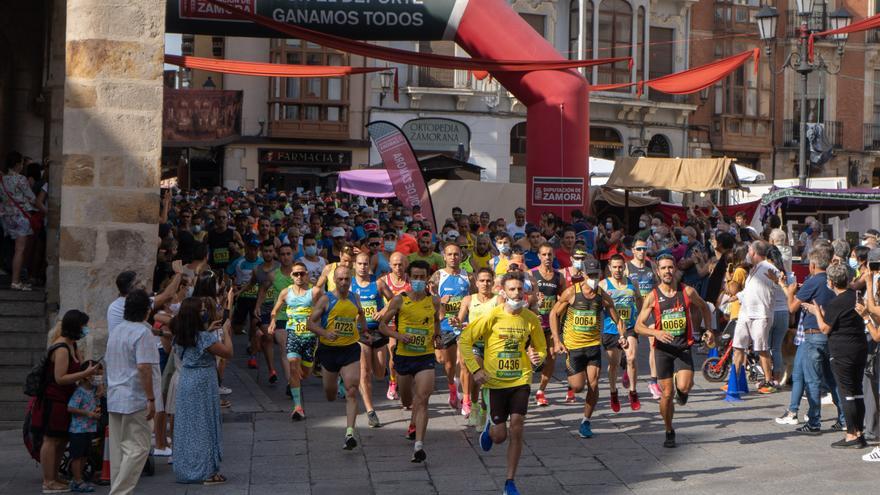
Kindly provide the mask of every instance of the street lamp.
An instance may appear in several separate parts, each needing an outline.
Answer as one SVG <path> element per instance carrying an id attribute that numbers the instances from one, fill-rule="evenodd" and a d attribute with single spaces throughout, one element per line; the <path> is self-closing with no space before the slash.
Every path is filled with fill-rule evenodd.
<path id="1" fill-rule="evenodd" d="M 380 82 L 381 90 L 379 97 L 380 99 L 379 106 L 382 107 L 386 96 L 391 90 L 393 86 L 393 73 L 386 71 L 379 73 Z"/>
<path id="2" fill-rule="evenodd" d="M 800 187 L 806 187 L 807 171 L 807 143 L 806 134 L 808 77 L 810 73 L 820 70 L 830 74 L 835 74 L 839 72 L 839 67 L 835 70 L 828 67 L 820 55 L 816 62 L 810 62 L 808 55 L 808 42 L 811 32 L 809 25 L 809 21 L 813 14 L 814 0 L 796 0 L 797 14 L 801 21 L 798 33 L 798 52 L 790 54 L 783 65 L 783 69 L 790 68 L 801 75 L 798 176 Z M 776 24 L 779 16 L 774 7 L 765 6 L 755 15 L 760 38 L 765 44 L 765 50 L 768 56 L 771 52 L 771 45 L 776 37 Z M 848 26 L 852 19 L 852 15 L 842 7 L 828 16 L 829 24 L 831 29 L 838 29 Z M 847 34 L 835 34 L 830 37 L 837 45 L 837 53 L 842 56 L 843 51 L 847 38 Z"/>

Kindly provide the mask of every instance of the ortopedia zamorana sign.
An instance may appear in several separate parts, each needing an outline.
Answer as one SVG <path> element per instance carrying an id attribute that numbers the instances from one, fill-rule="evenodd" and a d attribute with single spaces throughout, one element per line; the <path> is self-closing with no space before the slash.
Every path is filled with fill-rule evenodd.
<path id="1" fill-rule="evenodd" d="M 533 204 L 536 206 L 575 206 L 579 207 L 583 205 L 584 197 L 584 178 L 558 177 L 539 177 L 537 176 L 532 178 L 532 186 Z"/>
<path id="2" fill-rule="evenodd" d="M 421 118 L 408 121 L 402 126 L 402 130 L 415 150 L 420 151 L 431 151 L 454 155 L 458 150 L 460 144 L 464 146 L 464 156 L 460 158 L 465 161 L 469 155 L 470 135 L 470 130 L 466 124 L 455 120 L 438 118 Z"/>
<path id="3" fill-rule="evenodd" d="M 452 39 L 458 21 L 452 20 L 460 17 L 468 0 L 219 0 L 231 7 L 268 17 L 276 21 L 288 23 L 330 34 L 364 40 L 429 40 Z M 166 15 L 166 31 L 173 33 L 265 37 L 279 37 L 277 32 L 250 22 L 239 20 L 224 9 L 205 0 L 167 0 Z M 461 4 L 454 10 L 456 3 Z"/>

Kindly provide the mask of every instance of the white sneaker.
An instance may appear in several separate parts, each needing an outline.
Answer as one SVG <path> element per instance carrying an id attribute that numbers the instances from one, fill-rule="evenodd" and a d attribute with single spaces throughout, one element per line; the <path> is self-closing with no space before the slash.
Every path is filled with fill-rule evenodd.
<path id="1" fill-rule="evenodd" d="M 829 392 L 821 398 L 821 405 L 831 405 L 833 404 L 833 400 L 832 396 Z"/>
<path id="2" fill-rule="evenodd" d="M 228 395 L 232 393 L 232 390 L 229 388 L 224 386 L 220 386 L 219 389 L 219 395 Z"/>
<path id="3" fill-rule="evenodd" d="M 170 457 L 172 454 L 172 449 L 171 447 L 167 447 L 164 449 L 153 449 L 153 456 L 160 457 Z"/>
<path id="4" fill-rule="evenodd" d="M 862 457 L 863 461 L 868 462 L 880 462 L 880 447 L 875 447 L 870 453 L 866 454 Z"/>
<path id="5" fill-rule="evenodd" d="M 782 416 L 776 418 L 775 421 L 777 424 L 784 425 L 798 425 L 799 423 L 798 419 L 797 414 L 791 412 L 787 410 Z"/>

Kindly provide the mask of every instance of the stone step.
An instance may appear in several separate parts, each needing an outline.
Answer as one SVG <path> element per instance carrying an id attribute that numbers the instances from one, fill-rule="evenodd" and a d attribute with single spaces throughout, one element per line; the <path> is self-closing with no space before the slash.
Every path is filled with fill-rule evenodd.
<path id="1" fill-rule="evenodd" d="M 25 378 L 32 368 L 31 366 L 5 366 L 0 368 L 0 384 L 10 385 L 11 384 L 23 384 Z"/>
<path id="2" fill-rule="evenodd" d="M 5 401 L 23 401 L 27 399 L 27 396 L 23 392 L 23 386 L 22 382 L 17 384 L 0 384 L 0 397 Z"/>
<path id="3" fill-rule="evenodd" d="M 0 314 L 7 317 L 12 316 L 24 316 L 28 317 L 45 316 L 46 308 L 45 302 L 39 301 L 6 301 L 0 300 Z"/>
<path id="4" fill-rule="evenodd" d="M 46 348 L 47 340 L 46 334 L 33 332 L 24 332 L 20 333 L 15 331 L 6 331 L 0 330 L 0 345 L 5 350 L 23 350 L 36 351 Z"/>
<path id="5" fill-rule="evenodd" d="M 0 401 L 0 422 L 8 422 L 18 421 L 18 426 L 16 427 L 20 428 L 25 415 L 28 402 L 30 398 L 23 395 L 19 390 L 19 395 L 23 398 L 20 400 L 4 400 Z"/>
<path id="6" fill-rule="evenodd" d="M 10 350 L 0 349 L 0 362 L 7 366 L 18 366 L 33 367 L 45 354 L 45 349 L 33 350 Z"/>
<path id="7" fill-rule="evenodd" d="M 19 334 L 40 334 L 45 336 L 48 331 L 46 319 L 44 315 L 36 316 L 12 316 L 0 315 L 0 332 L 11 332 Z"/>
<path id="8" fill-rule="evenodd" d="M 17 421 L 10 420 L 8 421 L 0 421 L 0 431 L 18 430 L 20 431 L 22 427 L 23 413 L 22 415 L 22 419 Z"/>
<path id="9" fill-rule="evenodd" d="M 24 291 L 17 291 L 6 289 L 0 289 L 0 301 L 28 301 L 45 302 L 46 298 L 46 293 L 44 290 Z"/>

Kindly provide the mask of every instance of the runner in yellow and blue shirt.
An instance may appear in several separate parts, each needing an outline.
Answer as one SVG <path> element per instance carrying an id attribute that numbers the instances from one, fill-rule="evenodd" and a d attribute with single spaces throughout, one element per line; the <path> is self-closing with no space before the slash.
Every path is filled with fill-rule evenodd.
<path id="1" fill-rule="evenodd" d="M 501 283 L 506 303 L 493 309 L 490 313 L 471 322 L 461 334 L 460 342 L 463 349 L 471 349 L 476 341 L 483 341 L 485 346 L 485 356 L 481 365 L 473 353 L 463 352 L 463 360 L 477 383 L 483 386 L 483 394 L 488 396 L 489 418 L 480 437 L 481 448 L 486 452 L 496 443 L 503 443 L 510 436 L 509 452 L 521 452 L 523 437 L 524 420 L 528 407 L 533 366 L 541 364 L 545 357 L 546 344 L 539 317 L 527 309 L 528 304 L 524 290 L 524 277 L 522 273 L 508 273 L 503 278 Z M 514 480 L 520 456 L 508 455 L 505 490 L 512 493 L 517 493 Z"/>
<path id="2" fill-rule="evenodd" d="M 367 252 L 362 252 L 355 257 L 355 275 L 351 284 L 351 292 L 357 295 L 363 310 L 369 335 L 362 336 L 361 345 L 361 357 L 362 363 L 360 381 L 362 389 L 361 395 L 367 415 L 369 426 L 373 428 L 381 427 L 381 423 L 375 411 L 372 400 L 372 382 L 375 378 L 383 381 L 388 360 L 388 351 L 387 346 L 389 339 L 378 332 L 379 323 L 378 319 L 385 306 L 384 300 L 378 288 L 376 278 L 370 272 L 371 255 Z"/>
<path id="3" fill-rule="evenodd" d="M 308 329 L 318 335 L 319 342 L 316 357 L 323 369 L 322 374 L 324 390 L 328 401 L 334 401 L 337 397 L 338 385 L 337 380 L 341 376 L 345 391 L 347 425 L 344 443 L 344 448 L 349 451 L 358 445 L 354 435 L 354 429 L 357 412 L 357 400 L 360 381 L 360 363 L 361 351 L 359 342 L 361 334 L 368 334 L 364 313 L 356 295 L 350 292 L 352 277 L 349 267 L 339 265 L 332 274 L 335 290 L 323 294 L 315 304 L 308 321 Z"/>
<path id="4" fill-rule="evenodd" d="M 609 258 L 608 266 L 611 276 L 603 281 L 600 286 L 612 299 L 619 318 L 624 324 L 626 329 L 625 335 L 627 344 L 625 348 L 626 358 L 622 383 L 624 388 L 629 389 L 629 399 L 631 408 L 634 412 L 640 409 L 640 403 L 636 389 L 637 374 L 636 361 L 636 351 L 638 344 L 638 339 L 634 331 L 635 321 L 641 305 L 641 298 L 638 287 L 625 275 L 626 260 L 618 253 Z M 603 343 L 608 361 L 608 376 L 611 396 L 610 401 L 612 411 L 619 412 L 620 406 L 617 389 L 617 371 L 621 363 L 621 352 L 620 337 L 617 323 L 606 313 L 604 320 Z"/>
<path id="5" fill-rule="evenodd" d="M 396 339 L 394 367 L 398 377 L 398 388 L 404 408 L 412 407 L 411 421 L 407 433 L 408 438 L 415 441 L 412 462 L 423 462 L 426 458 L 423 443 L 428 421 L 428 401 L 434 389 L 436 360 L 434 354 L 434 348 L 440 341 L 440 316 L 444 310 L 439 298 L 426 293 L 426 284 L 430 267 L 425 261 L 417 260 L 410 264 L 407 270 L 411 285 L 409 289 L 393 297 L 380 318 L 379 330 L 383 335 Z M 391 320 L 395 320 L 395 325 L 390 325 Z"/>

